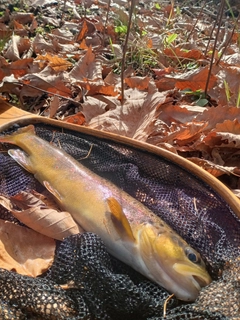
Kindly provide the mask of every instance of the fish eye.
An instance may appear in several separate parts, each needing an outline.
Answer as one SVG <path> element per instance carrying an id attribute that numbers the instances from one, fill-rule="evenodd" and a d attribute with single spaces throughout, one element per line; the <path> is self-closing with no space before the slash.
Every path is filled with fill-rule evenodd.
<path id="1" fill-rule="evenodd" d="M 197 254 L 192 250 L 194 249 L 192 249 L 188 247 L 189 248 L 186 248 L 185 252 L 189 260 L 194 263 L 198 263 L 199 262 L 199 258 Z"/>

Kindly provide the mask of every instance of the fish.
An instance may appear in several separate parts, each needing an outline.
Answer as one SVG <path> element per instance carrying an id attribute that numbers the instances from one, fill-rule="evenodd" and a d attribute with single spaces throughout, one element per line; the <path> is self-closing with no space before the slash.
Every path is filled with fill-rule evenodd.
<path id="1" fill-rule="evenodd" d="M 211 282 L 211 278 L 199 253 L 191 247 L 165 222 L 144 205 L 109 181 L 96 174 L 69 155 L 65 151 L 37 136 L 33 124 L 20 128 L 12 134 L 0 136 L 0 142 L 15 145 L 20 148 L 8 149 L 8 154 L 20 165 L 29 172 L 52 194 L 62 210 L 69 212 L 80 227 L 86 232 L 96 233 L 103 241 L 108 252 L 166 290 L 177 298 L 184 301 L 193 301 L 197 298 L 202 287 L 206 286 Z"/>

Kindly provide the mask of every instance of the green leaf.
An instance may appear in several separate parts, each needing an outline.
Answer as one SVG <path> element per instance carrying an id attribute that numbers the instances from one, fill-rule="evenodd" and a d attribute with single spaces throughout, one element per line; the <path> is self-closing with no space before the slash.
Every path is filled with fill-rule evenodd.
<path id="1" fill-rule="evenodd" d="M 199 99 L 195 104 L 198 106 L 203 107 L 207 105 L 208 104 L 208 100 L 204 98 L 203 99 Z"/>
<path id="2" fill-rule="evenodd" d="M 170 34 L 167 38 L 166 36 L 165 42 L 168 44 L 170 44 L 174 41 L 175 41 L 178 36 L 177 34 Z"/>
<path id="3" fill-rule="evenodd" d="M 119 25 L 121 26 L 116 26 L 115 28 L 115 32 L 117 33 L 121 33 L 119 34 L 123 33 L 126 34 L 127 32 L 127 26 L 123 25 Z"/>

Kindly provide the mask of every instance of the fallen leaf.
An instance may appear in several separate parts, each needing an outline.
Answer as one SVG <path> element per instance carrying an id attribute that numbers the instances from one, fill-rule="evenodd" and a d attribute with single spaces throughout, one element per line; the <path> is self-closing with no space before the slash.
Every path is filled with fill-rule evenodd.
<path id="1" fill-rule="evenodd" d="M 53 261 L 56 245 L 54 240 L 25 227 L 19 226 L 10 222 L 6 221 L 0 219 L 0 267 L 9 270 L 14 271 L 20 274 L 35 277 L 46 271 L 51 265 Z"/>
<path id="2" fill-rule="evenodd" d="M 129 89 L 125 91 L 125 98 L 126 100 L 123 106 L 119 105 L 113 110 L 110 110 L 94 118 L 89 122 L 89 126 L 96 129 L 103 130 L 122 135 L 143 141 L 146 141 L 148 137 L 152 132 L 154 124 L 159 112 L 160 107 L 166 100 L 167 93 L 163 93 L 155 92 L 150 94 L 146 92 L 140 91 L 136 89 Z"/>
<path id="3" fill-rule="evenodd" d="M 89 47 L 86 53 L 78 62 L 70 72 L 69 77 L 76 81 L 80 80 L 84 80 L 85 81 L 86 79 L 91 80 L 97 80 L 102 79 L 102 68 L 101 63 L 100 61 L 96 61 L 95 56 L 93 52 L 91 47 Z"/>
<path id="4" fill-rule="evenodd" d="M 22 59 L 15 61 L 11 63 L 4 63 L 2 60 L 0 63 L 0 81 L 2 81 L 4 77 L 14 76 L 16 79 L 28 73 L 31 65 L 32 65 L 33 59 L 31 58 L 27 59 Z"/>
<path id="5" fill-rule="evenodd" d="M 38 199 L 37 197 L 30 193 L 25 192 L 21 192 L 14 196 L 9 198 L 0 196 L 0 204 L 9 211 L 20 221 L 30 228 L 44 235 L 58 240 L 62 240 L 67 237 L 73 234 L 76 234 L 82 231 L 74 221 L 71 215 L 67 212 L 60 212 L 54 209 L 48 207 L 43 201 Z"/>
<path id="6" fill-rule="evenodd" d="M 78 35 L 77 36 L 76 40 L 77 42 L 81 42 L 85 37 L 90 35 L 94 33 L 96 30 L 96 28 L 94 24 L 85 18 L 82 24 L 81 29 Z"/>
<path id="7" fill-rule="evenodd" d="M 38 61 L 40 68 L 42 69 L 47 65 L 48 65 L 56 72 L 60 72 L 65 71 L 72 66 L 72 63 L 71 63 L 67 60 L 64 58 L 60 57 L 60 56 L 47 53 L 44 55 L 38 55 L 35 61 Z"/>
<path id="8" fill-rule="evenodd" d="M 76 83 L 87 90 L 87 95 L 92 96 L 99 94 L 101 94 L 109 96 L 116 96 L 118 95 L 118 91 L 117 91 L 115 86 L 106 84 L 103 80 L 98 80 L 100 81 L 79 81 Z"/>
<path id="9" fill-rule="evenodd" d="M 37 54 L 41 54 L 46 52 L 55 54 L 60 51 L 61 51 L 61 49 L 58 43 L 59 42 L 53 42 L 53 39 L 51 42 L 47 42 L 42 35 L 38 34 L 37 34 L 32 43 L 34 52 Z"/>
<path id="10" fill-rule="evenodd" d="M 31 23 L 33 21 L 34 15 L 32 13 L 18 12 L 14 12 L 12 15 L 12 19 L 18 22 L 19 23 L 24 24 Z"/>
<path id="11" fill-rule="evenodd" d="M 147 89 L 150 81 L 150 77 L 133 77 L 129 78 L 125 78 L 125 83 L 131 88 L 136 88 L 140 90 L 144 90 Z"/>
<path id="12" fill-rule="evenodd" d="M 51 71 L 49 67 L 47 67 L 38 73 L 27 74 L 20 79 L 21 80 L 23 84 L 27 84 L 24 86 L 23 87 L 21 91 L 21 96 L 30 96 L 35 97 L 41 95 L 42 93 L 41 91 L 37 90 L 38 88 L 47 92 L 51 93 L 55 93 L 65 97 L 71 97 L 71 90 L 65 85 L 65 81 L 62 73 L 56 74 L 58 75 L 52 74 L 51 75 Z M 28 83 L 29 84 L 35 88 L 33 88 L 27 85 Z"/>
<path id="13" fill-rule="evenodd" d="M 59 107 L 60 101 L 59 97 L 57 96 L 53 96 L 50 101 L 48 110 L 49 112 L 49 117 L 52 118 L 54 117 Z"/>
<path id="14" fill-rule="evenodd" d="M 188 71 L 190 72 L 185 72 L 184 74 L 175 76 L 175 77 L 166 76 L 166 78 L 172 79 L 176 79 L 175 87 L 181 90 L 188 89 L 192 90 L 193 91 L 201 90 L 205 90 L 207 80 L 209 71 L 209 67 L 204 67 L 204 68 Z M 213 88 L 216 83 L 217 79 L 217 77 L 213 74 L 211 74 L 208 87 L 209 89 Z"/>
<path id="15" fill-rule="evenodd" d="M 192 158 L 187 158 L 187 159 L 196 164 L 211 174 L 216 177 L 219 177 L 223 175 L 224 174 L 234 174 L 234 169 L 237 167 L 232 167 L 222 166 L 215 163 L 211 161 L 205 159 L 201 159 L 196 157 L 190 157 Z"/>
<path id="16" fill-rule="evenodd" d="M 73 115 L 69 116 L 64 119 L 65 122 L 71 123 L 79 125 L 83 125 L 85 122 L 85 117 L 83 113 L 82 112 L 78 112 L 80 113 L 77 113 Z"/>
<path id="17" fill-rule="evenodd" d="M 192 143 L 200 137 L 203 131 L 207 124 L 207 123 L 203 122 L 199 122 L 193 121 L 192 122 L 181 124 L 178 125 L 176 130 L 176 127 L 174 123 L 171 125 L 170 130 L 173 131 L 167 135 L 169 136 L 162 138 L 164 139 L 160 142 L 166 142 L 172 144 L 180 146 L 187 145 L 190 143 Z"/>
<path id="18" fill-rule="evenodd" d="M 187 60 L 191 60 L 189 61 L 203 59 L 204 57 L 203 53 L 199 50 L 194 49 L 190 50 L 184 50 L 180 48 L 166 48 L 165 50 L 164 48 L 164 53 L 169 57 L 171 57 L 171 59 L 175 59 L 179 61 L 179 59 L 182 60 L 182 59 Z"/>
<path id="19" fill-rule="evenodd" d="M 235 118 L 239 118 L 240 116 L 240 109 L 235 107 L 223 106 L 216 106 L 218 107 L 213 107 L 205 109 L 203 113 L 198 115 L 195 120 L 200 121 L 207 121 L 208 123 L 207 127 L 204 130 L 209 131 L 215 128 L 217 124 L 223 123 L 225 120 L 229 120 L 233 121 Z"/>

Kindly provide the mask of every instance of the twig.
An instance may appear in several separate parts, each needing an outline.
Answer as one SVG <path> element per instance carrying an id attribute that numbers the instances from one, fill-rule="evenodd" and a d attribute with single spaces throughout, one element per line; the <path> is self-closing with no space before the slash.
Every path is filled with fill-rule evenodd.
<path id="1" fill-rule="evenodd" d="M 208 75 L 204 92 L 205 93 L 205 97 L 207 96 L 207 92 L 212 70 L 215 53 L 218 39 L 219 32 L 220 30 L 223 13 L 224 10 L 225 0 L 221 0 L 221 2 L 218 15 L 218 20 L 217 18 L 218 23 L 218 27 L 216 33 L 214 44 L 212 52 L 211 61 L 210 63 Z"/>
<path id="2" fill-rule="evenodd" d="M 220 62 L 225 52 L 231 41 L 235 31 L 236 27 L 238 23 L 238 21 L 240 17 L 240 12 L 236 20 L 232 30 L 231 34 L 226 42 L 224 47 L 216 63 L 217 66 Z"/>
<path id="3" fill-rule="evenodd" d="M 87 154 L 87 155 L 79 159 L 76 160 L 81 161 L 88 158 L 89 157 L 91 153 L 93 148 L 93 143 L 92 145 L 91 143 L 90 148 Z"/>
<path id="4" fill-rule="evenodd" d="M 190 32 L 187 37 L 186 42 L 188 42 L 190 37 L 192 34 L 195 28 L 197 23 L 199 20 L 201 16 L 206 3 L 206 0 L 205 0 L 198 15 L 196 20 Z"/>
<path id="5" fill-rule="evenodd" d="M 104 46 L 105 39 L 105 35 L 108 21 L 109 17 L 110 8 L 111 0 L 108 0 L 107 10 L 105 24 L 104 23 L 103 38 L 103 44 Z"/>
<path id="6" fill-rule="evenodd" d="M 121 69 L 121 106 L 123 106 L 124 102 L 124 75 L 125 67 L 126 55 L 128 43 L 131 26 L 132 21 L 132 17 L 135 6 L 137 1 L 136 0 L 132 0 L 131 3 L 131 5 L 129 13 L 129 18 L 128 23 L 127 32 L 124 45 L 123 48 L 122 64 Z"/>
<path id="7" fill-rule="evenodd" d="M 27 86 L 37 90 L 43 93 L 46 93 L 52 96 L 56 96 L 63 99 L 70 101 L 77 105 L 81 106 L 81 103 L 72 99 L 73 98 L 66 97 L 52 92 L 46 91 L 48 90 L 41 89 L 32 85 L 19 82 L 15 81 L 17 82 L 14 81 L 13 83 L 17 85 L 23 86 Z"/>
<path id="8" fill-rule="evenodd" d="M 220 16 L 221 16 L 221 12 L 223 9 L 225 2 L 226 1 L 221 0 L 221 2 L 218 13 L 213 25 L 211 32 L 209 36 L 209 38 L 205 51 L 205 55 L 207 55 L 208 50 L 210 43 L 210 42 L 212 38 L 213 33 L 218 22 L 220 26 L 220 22 L 218 21 L 221 21 Z M 217 38 L 216 36 L 215 41 Z"/>
<path id="9" fill-rule="evenodd" d="M 163 311 L 163 318 L 166 318 L 167 306 L 167 302 L 168 304 L 169 300 L 175 295 L 174 294 L 170 295 L 164 302 Z"/>

